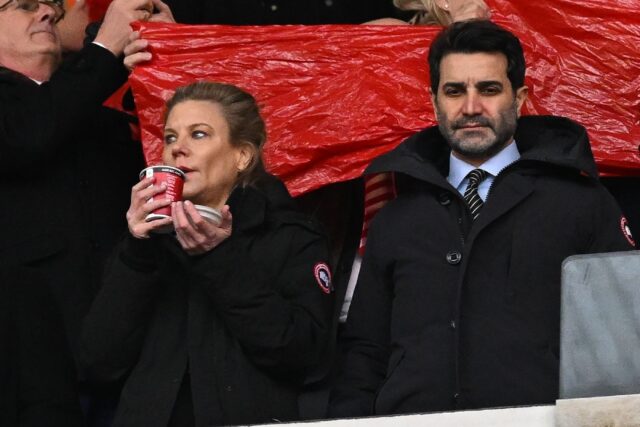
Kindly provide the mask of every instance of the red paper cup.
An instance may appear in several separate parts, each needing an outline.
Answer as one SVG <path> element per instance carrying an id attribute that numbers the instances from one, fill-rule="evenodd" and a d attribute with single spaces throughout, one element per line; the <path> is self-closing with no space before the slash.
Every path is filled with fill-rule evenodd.
<path id="1" fill-rule="evenodd" d="M 164 182 L 167 188 L 164 193 L 160 193 L 155 197 L 161 197 L 169 199 L 173 202 L 182 200 L 182 194 L 185 175 L 181 170 L 171 166 L 163 165 L 149 166 L 140 172 L 140 180 L 154 176 L 155 178 L 154 185 L 160 185 Z M 148 222 L 155 220 L 171 217 L 171 206 L 169 205 L 155 210 L 144 218 Z M 149 201 L 153 201 L 153 197 Z"/>

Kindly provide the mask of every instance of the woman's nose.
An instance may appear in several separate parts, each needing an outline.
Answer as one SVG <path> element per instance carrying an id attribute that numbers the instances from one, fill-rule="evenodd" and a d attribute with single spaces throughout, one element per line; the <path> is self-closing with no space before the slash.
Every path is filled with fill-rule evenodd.
<path id="1" fill-rule="evenodd" d="M 186 148 L 184 143 L 182 139 L 178 138 L 172 145 L 171 143 L 171 154 L 174 158 L 186 154 Z"/>

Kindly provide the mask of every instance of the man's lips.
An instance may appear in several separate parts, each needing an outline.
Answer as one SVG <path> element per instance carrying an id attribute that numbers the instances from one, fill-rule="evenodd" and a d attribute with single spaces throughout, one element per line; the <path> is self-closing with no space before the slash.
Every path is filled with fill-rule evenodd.
<path id="1" fill-rule="evenodd" d="M 56 33 L 55 32 L 54 28 L 49 26 L 41 26 L 43 27 L 38 27 L 33 30 L 32 33 L 33 34 L 42 33 L 46 33 L 55 36 Z"/>

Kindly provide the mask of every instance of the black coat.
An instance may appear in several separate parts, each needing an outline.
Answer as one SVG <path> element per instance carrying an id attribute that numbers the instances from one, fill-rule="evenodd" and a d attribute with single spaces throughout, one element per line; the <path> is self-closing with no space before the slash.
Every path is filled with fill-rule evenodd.
<path id="1" fill-rule="evenodd" d="M 331 416 L 349 416 L 439 411 L 486 407 L 552 403 L 558 396 L 560 277 L 562 261 L 570 255 L 633 249 L 621 230 L 621 213 L 615 202 L 598 181 L 585 129 L 567 119 L 529 116 L 520 119 L 515 139 L 522 157 L 497 176 L 479 218 L 473 224 L 461 195 L 446 180 L 450 150 L 436 127 L 427 129 L 408 139 L 395 150 L 375 160 L 366 172 L 394 171 L 398 175 L 400 195 L 384 207 L 372 223 L 363 264 L 346 327 L 346 354 L 339 382 L 331 395 Z"/>
<path id="2" fill-rule="evenodd" d="M 79 333 L 79 325 L 97 291 L 103 262 L 126 228 L 125 214 L 129 202 L 131 186 L 137 181 L 137 173 L 142 167 L 142 153 L 139 143 L 132 141 L 128 120 L 120 113 L 102 107 L 102 103 L 127 79 L 127 73 L 121 61 L 105 49 L 95 45 L 88 45 L 76 56 L 63 64 L 52 76 L 49 82 L 39 85 L 22 75 L 6 69 L 0 69 L 0 191 L 4 205 L 0 212 L 0 268 L 11 266 L 30 269 L 46 280 L 41 284 L 49 286 L 63 317 L 68 339 L 74 343 Z M 20 286 L 21 277 L 16 276 L 7 279 Z"/>
<path id="3" fill-rule="evenodd" d="M 327 261 L 326 240 L 313 224 L 293 209 L 293 202 L 280 181 L 268 179 L 258 188 L 235 189 L 228 202 L 233 216 L 233 232 L 231 237 L 207 254 L 189 258 L 172 235 L 156 236 L 148 240 L 126 239 L 106 271 L 105 283 L 86 320 L 83 344 L 85 359 L 97 378 L 111 380 L 132 370 L 123 390 L 114 426 L 167 426 L 176 401 L 185 397 L 185 385 L 190 389 L 196 426 L 240 424 L 296 419 L 298 415 L 297 399 L 307 376 L 321 360 L 329 338 L 332 298 L 329 287 L 320 286 L 318 269 Z M 174 412 L 173 425 L 187 425 Z"/>
<path id="4" fill-rule="evenodd" d="M 28 268 L 11 268 L 0 271 L 0 426 L 13 427 L 79 427 L 83 425 L 75 381 L 73 360 L 69 351 L 59 311 L 51 301 L 50 290 L 41 284 L 46 279 L 39 276 L 38 272 Z M 14 277 L 20 277 L 20 284 L 13 281 Z"/>

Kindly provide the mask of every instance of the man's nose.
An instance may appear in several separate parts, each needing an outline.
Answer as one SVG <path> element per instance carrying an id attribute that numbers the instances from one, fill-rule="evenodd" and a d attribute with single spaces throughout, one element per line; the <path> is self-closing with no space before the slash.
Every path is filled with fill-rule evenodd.
<path id="1" fill-rule="evenodd" d="M 39 6 L 37 12 L 39 15 L 39 19 L 42 23 L 42 21 L 48 21 L 52 23 L 55 23 L 57 11 L 50 5 L 46 3 L 39 2 Z"/>
<path id="2" fill-rule="evenodd" d="M 463 114 L 468 115 L 479 115 L 482 111 L 482 106 L 481 97 L 474 91 L 469 91 L 466 96 L 465 101 L 463 105 Z"/>

